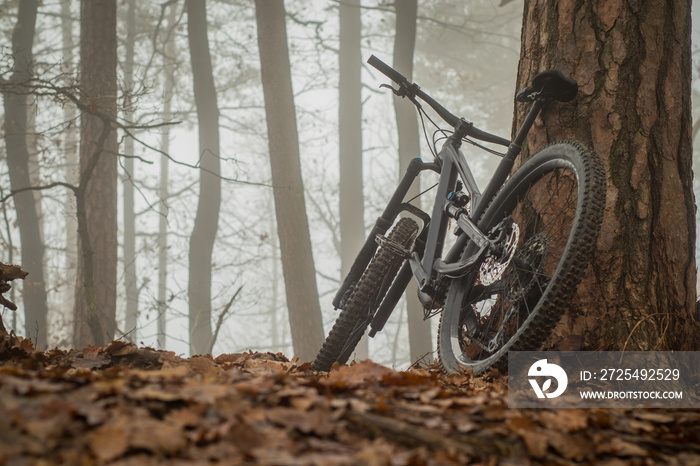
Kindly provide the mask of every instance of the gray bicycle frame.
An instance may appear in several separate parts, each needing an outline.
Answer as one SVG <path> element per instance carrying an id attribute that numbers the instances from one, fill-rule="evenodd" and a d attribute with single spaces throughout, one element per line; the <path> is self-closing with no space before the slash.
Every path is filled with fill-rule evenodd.
<path id="1" fill-rule="evenodd" d="M 489 136 L 488 140 L 509 147 L 483 192 L 479 191 L 466 158 L 460 149 L 463 137 L 474 135 L 473 125 L 460 118 L 454 128 L 454 132 L 444 144 L 433 162 L 427 163 L 417 158 L 412 160 L 381 216 L 377 220 L 349 272 L 335 296 L 333 302 L 335 308 L 342 308 L 346 294 L 359 279 L 376 252 L 378 235 L 384 235 L 402 211 L 407 211 L 422 219 L 424 225 L 411 254 L 402 266 L 371 321 L 369 335 L 373 336 L 383 328 L 411 279 L 415 279 L 419 289 L 418 295 L 424 305 L 428 305 L 437 291 L 437 286 L 445 276 L 464 276 L 473 281 L 473 274 L 493 243 L 486 234 L 471 220 L 480 218 L 491 200 L 508 178 L 523 143 L 538 114 L 546 106 L 546 101 L 536 100 L 512 142 L 477 130 L 479 134 Z M 431 216 L 403 200 L 418 175 L 426 169 L 440 174 Z M 471 199 L 472 211 L 468 212 L 449 198 L 456 188 L 459 178 Z M 443 260 L 442 257 L 448 224 L 451 218 L 456 220 L 460 230 L 459 236 Z M 419 96 L 442 115 L 446 110 L 421 91 Z M 465 289 L 460 293 L 463 297 L 469 290 Z M 469 322 L 470 327 L 475 323 Z"/>

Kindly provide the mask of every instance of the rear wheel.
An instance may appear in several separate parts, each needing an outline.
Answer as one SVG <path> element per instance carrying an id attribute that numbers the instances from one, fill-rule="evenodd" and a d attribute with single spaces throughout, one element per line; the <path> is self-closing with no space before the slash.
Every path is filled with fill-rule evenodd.
<path id="1" fill-rule="evenodd" d="M 328 371 L 334 362 L 344 363 L 348 360 L 361 338 L 389 288 L 405 258 L 405 253 L 411 250 L 418 232 L 418 224 L 410 218 L 401 218 L 386 238 L 380 238 L 380 245 L 374 257 L 348 295 L 344 302 L 343 308 L 312 365 L 315 370 Z"/>
<path id="2" fill-rule="evenodd" d="M 507 353 L 511 350 L 535 350 L 539 348 L 561 316 L 576 289 L 595 250 L 605 203 L 605 173 L 598 156 L 578 143 L 568 141 L 550 145 L 536 154 L 514 173 L 490 204 L 479 223 L 481 230 L 502 238 L 498 249 L 486 257 L 479 270 L 460 279 L 454 279 L 450 287 L 438 330 L 438 350 L 440 362 L 445 372 L 452 373 L 470 367 L 478 374 L 492 367 L 507 370 Z M 468 246 L 464 256 L 471 253 Z"/>

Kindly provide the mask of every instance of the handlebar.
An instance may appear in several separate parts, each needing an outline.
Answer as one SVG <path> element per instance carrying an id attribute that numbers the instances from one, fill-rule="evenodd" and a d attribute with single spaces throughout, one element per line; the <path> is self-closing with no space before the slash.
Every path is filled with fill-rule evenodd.
<path id="1" fill-rule="evenodd" d="M 463 120 L 453 114 L 423 91 L 414 83 L 410 83 L 407 78 L 374 55 L 368 59 L 368 63 L 397 84 L 405 90 L 409 90 L 435 110 L 443 120 L 453 127 L 459 125 Z M 508 147 L 512 141 L 479 129 L 469 123 L 466 133 L 469 136 L 487 142 L 494 143 Z"/>

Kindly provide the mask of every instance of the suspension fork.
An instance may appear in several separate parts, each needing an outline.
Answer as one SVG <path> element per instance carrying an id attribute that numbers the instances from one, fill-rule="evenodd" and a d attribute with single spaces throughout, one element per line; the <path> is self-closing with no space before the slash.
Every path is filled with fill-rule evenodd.
<path id="1" fill-rule="evenodd" d="M 378 246 L 376 239 L 377 235 L 384 235 L 394 222 L 399 213 L 405 209 L 402 203 L 408 191 L 420 172 L 427 170 L 440 171 L 440 166 L 435 163 L 426 163 L 416 157 L 409 164 L 399 184 L 382 214 L 377 220 L 344 280 L 337 292 L 332 302 L 336 309 L 341 307 L 344 295 L 359 279 L 374 255 Z"/>
<path id="2" fill-rule="evenodd" d="M 401 267 L 394 281 L 388 290 L 381 304 L 372 319 L 369 334 L 370 337 L 374 337 L 378 332 L 382 330 L 414 275 L 409 261 L 405 261 Z M 415 244 L 413 253 L 421 257 L 425 249 L 428 228 L 424 228 L 420 235 L 417 239 Z"/>

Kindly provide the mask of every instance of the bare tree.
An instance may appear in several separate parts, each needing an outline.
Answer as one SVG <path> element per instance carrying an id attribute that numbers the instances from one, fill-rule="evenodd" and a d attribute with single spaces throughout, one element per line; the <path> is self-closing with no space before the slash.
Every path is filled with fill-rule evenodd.
<path id="1" fill-rule="evenodd" d="M 78 251 L 76 208 L 75 196 L 69 194 L 66 198 L 65 208 L 66 212 L 65 220 L 66 238 L 65 252 L 66 264 L 64 277 L 65 287 L 63 302 L 65 309 L 74 309 L 76 287 Z M 66 181 L 72 185 L 78 185 L 79 179 L 78 134 L 76 122 L 78 115 L 75 105 L 63 105 L 63 116 L 66 126 L 63 131 L 64 136 L 63 143 L 63 148 L 65 156 L 65 173 Z M 63 85 L 70 86 L 75 76 L 75 67 L 73 26 L 74 22 L 71 9 L 72 0 L 61 0 L 61 22 L 63 57 L 61 70 L 63 77 Z"/>
<path id="2" fill-rule="evenodd" d="M 206 352 L 212 339 L 211 274 L 212 254 L 217 231 L 221 199 L 221 193 L 219 131 L 219 111 L 207 35 L 206 2 L 202 0 L 187 0 L 188 24 L 188 34 L 199 129 L 200 163 L 200 192 L 195 224 L 190 240 L 189 261 L 190 266 L 188 295 L 189 301 L 190 348 L 193 355 Z"/>
<path id="3" fill-rule="evenodd" d="M 362 142 L 361 51 L 361 17 L 360 0 L 345 0 L 340 2 L 339 12 L 340 24 L 339 68 L 339 118 L 338 122 L 340 171 L 339 193 L 341 278 L 346 276 L 365 240 L 364 216 Z M 356 348 L 356 358 L 360 360 L 368 358 L 367 339 L 365 335 Z"/>
<path id="4" fill-rule="evenodd" d="M 80 83 L 86 104 L 96 113 L 83 111 L 81 117 L 80 161 L 81 165 L 79 191 L 76 197 L 78 217 L 84 216 L 83 231 L 79 230 L 80 259 L 78 269 L 74 340 L 77 348 L 90 344 L 104 345 L 105 338 L 112 339 L 115 331 L 117 252 L 117 136 L 112 124 L 116 119 L 117 110 L 116 106 L 117 80 L 116 0 L 99 1 L 81 0 Z"/>
<path id="5" fill-rule="evenodd" d="M 138 295 L 136 263 L 136 241 L 134 201 L 135 193 L 134 179 L 135 175 L 134 158 L 128 156 L 124 162 L 123 197 L 123 214 L 124 220 L 123 251 L 126 305 L 125 331 L 132 342 L 137 341 Z M 130 99 L 133 91 L 134 81 L 134 50 L 136 38 L 135 30 L 136 4 L 135 0 L 128 0 L 127 21 L 126 55 L 123 67 L 124 71 L 125 91 L 126 100 L 124 111 L 124 121 L 131 122 L 134 118 L 134 113 Z M 134 152 L 134 140 L 128 136 L 124 142 L 124 153 L 131 156 Z"/>
<path id="6" fill-rule="evenodd" d="M 167 283 L 168 257 L 168 227 L 167 223 L 169 188 L 169 159 L 165 154 L 170 153 L 170 125 L 166 125 L 162 131 L 161 140 L 160 177 L 158 194 L 160 199 L 159 208 L 158 253 L 158 292 L 157 296 L 158 310 L 158 340 L 160 347 L 165 348 L 166 342 Z M 165 48 L 164 60 L 165 82 L 163 101 L 163 110 L 161 116 L 162 121 L 170 121 L 172 117 L 172 102 L 175 85 L 175 35 L 171 32 L 168 36 Z M 170 5 L 170 10 L 168 16 L 168 30 L 173 31 L 176 24 L 176 14 L 177 10 L 174 5 Z"/>
<path id="7" fill-rule="evenodd" d="M 14 69 L 8 81 L 4 83 L 3 89 L 5 116 L 5 136 L 7 156 L 11 187 L 13 191 L 30 187 L 29 152 L 27 141 L 27 104 L 28 84 L 32 77 L 32 51 L 38 5 L 38 0 L 19 1 L 17 21 L 12 38 L 12 56 L 14 63 Z M 41 236 L 41 228 L 34 195 L 30 190 L 16 194 L 14 200 L 20 234 L 23 267 L 30 273 L 24 284 L 25 329 L 26 336 L 35 339 L 38 346 L 45 346 L 47 341 L 47 303 L 43 264 L 45 248 Z"/>
<path id="8" fill-rule="evenodd" d="M 303 360 L 312 360 L 322 343 L 324 336 L 304 197 L 295 109 L 294 105 L 285 19 L 284 4 L 282 0 L 256 0 L 256 15 L 262 77 L 268 132 L 268 138 L 277 223 L 290 323 L 295 354 Z"/>
<path id="9" fill-rule="evenodd" d="M 555 331 L 550 344 L 566 349 L 653 350 L 689 350 L 698 348 L 698 328 L 696 319 L 695 208 L 692 189 L 692 162 L 690 94 L 691 70 L 690 50 L 691 4 L 689 0 L 646 3 L 624 1 L 611 3 L 526 0 L 524 12 L 518 88 L 524 87 L 538 71 L 556 67 L 579 82 L 579 93 L 574 105 L 552 105 L 532 131 L 527 142 L 527 153 L 532 153 L 554 139 L 572 138 L 589 143 L 603 159 L 608 175 L 608 191 L 604 222 L 596 256 L 575 302 Z M 525 117 L 522 108 L 517 114 L 517 124 Z"/>
<path id="10" fill-rule="evenodd" d="M 396 13 L 396 31 L 394 45 L 394 67 L 411 81 L 413 73 L 413 58 L 415 46 L 417 9 L 417 0 L 403 0 L 395 3 Z M 411 361 L 421 360 L 427 362 L 432 361 L 432 348 L 431 329 L 428 321 L 424 321 L 422 305 L 416 297 L 417 288 L 413 280 L 407 290 L 407 317 L 409 332 L 410 355 Z M 413 158 L 420 156 L 419 129 L 415 109 L 409 100 L 396 97 L 394 101 L 397 124 L 399 145 L 399 161 L 400 173 L 404 173 L 408 165 Z M 406 195 L 409 199 L 421 192 L 418 179 Z"/>

